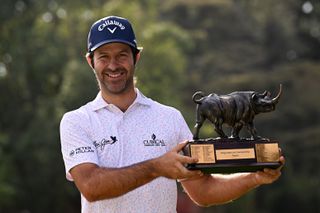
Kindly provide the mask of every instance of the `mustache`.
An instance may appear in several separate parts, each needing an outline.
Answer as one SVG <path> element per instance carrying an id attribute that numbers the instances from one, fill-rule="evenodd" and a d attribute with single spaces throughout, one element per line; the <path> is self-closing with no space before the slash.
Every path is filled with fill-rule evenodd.
<path id="1" fill-rule="evenodd" d="M 128 72 L 125 68 L 118 68 L 114 70 L 112 70 L 107 68 L 103 70 L 102 73 L 115 73 Z"/>

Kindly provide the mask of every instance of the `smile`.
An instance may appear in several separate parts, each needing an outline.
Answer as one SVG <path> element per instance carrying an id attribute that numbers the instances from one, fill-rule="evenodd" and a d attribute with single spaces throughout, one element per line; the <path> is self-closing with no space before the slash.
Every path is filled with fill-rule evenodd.
<path id="1" fill-rule="evenodd" d="M 107 76 L 111 78 L 117 78 L 123 75 L 125 73 L 122 72 L 120 73 L 107 73 Z"/>

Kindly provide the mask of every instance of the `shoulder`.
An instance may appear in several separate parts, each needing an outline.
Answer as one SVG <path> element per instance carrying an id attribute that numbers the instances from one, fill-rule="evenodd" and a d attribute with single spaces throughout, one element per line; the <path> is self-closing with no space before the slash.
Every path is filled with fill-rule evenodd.
<path id="1" fill-rule="evenodd" d="M 83 125 L 88 124 L 88 123 L 90 120 L 90 111 L 92 111 L 90 105 L 91 102 L 90 102 L 85 105 L 84 105 L 77 109 L 70 111 L 66 112 L 62 117 L 60 125 L 72 124 L 75 125 Z"/>
<path id="2" fill-rule="evenodd" d="M 68 121 L 72 121 L 78 123 L 86 122 L 90 121 L 92 116 L 99 110 L 105 107 L 106 106 L 106 102 L 103 99 L 101 95 L 101 92 L 99 92 L 95 98 L 96 99 L 94 99 L 82 106 L 77 109 L 67 112 L 63 115 L 62 120 L 61 122 Z"/>
<path id="3" fill-rule="evenodd" d="M 143 105 L 148 106 L 149 109 L 153 112 L 158 113 L 173 114 L 177 114 L 181 113 L 175 108 L 171 106 L 166 105 L 158 102 L 159 101 L 156 101 L 151 98 L 146 96 L 136 88 L 137 93 L 138 95 L 137 100 L 138 100 L 137 102 Z"/>
<path id="4" fill-rule="evenodd" d="M 154 118 L 155 118 L 162 121 L 165 120 L 170 121 L 171 124 L 176 126 L 180 126 L 183 122 L 184 125 L 185 121 L 185 120 L 182 114 L 179 110 L 174 107 L 159 103 L 160 102 L 154 101 L 153 102 L 152 106 L 151 104 L 151 109 L 153 117 Z"/>
<path id="5" fill-rule="evenodd" d="M 160 103 L 156 101 L 152 100 L 152 103 L 151 108 L 156 111 L 160 113 L 163 113 L 168 115 L 177 116 L 181 116 L 181 112 L 177 109 L 171 106 L 170 106 L 163 104 Z"/>

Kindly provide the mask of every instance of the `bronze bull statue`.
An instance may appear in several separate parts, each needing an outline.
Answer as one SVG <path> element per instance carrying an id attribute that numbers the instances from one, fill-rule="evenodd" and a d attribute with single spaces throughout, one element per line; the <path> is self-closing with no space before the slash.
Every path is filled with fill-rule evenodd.
<path id="1" fill-rule="evenodd" d="M 239 91 L 231 93 L 227 95 L 218 95 L 213 93 L 206 96 L 200 91 L 195 93 L 192 97 L 193 101 L 197 104 L 196 120 L 195 131 L 193 136 L 194 140 L 199 139 L 199 131 L 205 120 L 207 119 L 213 123 L 216 133 L 222 138 L 226 138 L 228 137 L 224 132 L 222 128 L 223 123 L 232 127 L 231 138 L 239 138 L 239 133 L 243 126 L 246 126 L 250 134 L 252 139 L 262 138 L 257 135 L 257 130 L 255 129 L 253 121 L 256 114 L 274 111 L 282 92 L 282 86 L 280 83 L 280 88 L 278 93 L 275 98 L 271 98 L 271 93 L 266 91 L 264 93 L 260 93 L 252 91 Z"/>

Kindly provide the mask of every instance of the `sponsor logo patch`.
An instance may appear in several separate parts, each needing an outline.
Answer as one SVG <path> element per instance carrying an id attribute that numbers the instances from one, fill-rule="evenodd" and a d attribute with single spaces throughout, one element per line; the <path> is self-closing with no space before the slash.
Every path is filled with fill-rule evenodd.
<path id="1" fill-rule="evenodd" d="M 94 148 L 93 150 L 92 147 L 88 146 L 84 146 L 86 147 L 79 147 L 75 149 L 70 151 L 69 155 L 72 157 L 75 155 L 81 154 L 85 153 L 94 152 Z"/>
<path id="2" fill-rule="evenodd" d="M 104 150 L 105 146 L 109 144 L 110 145 L 111 145 L 118 141 L 116 137 L 117 136 L 110 136 L 110 140 L 104 139 L 103 139 L 100 141 L 99 142 L 95 141 L 93 143 L 96 149 L 100 149 L 102 151 Z"/>
<path id="3" fill-rule="evenodd" d="M 143 142 L 144 146 L 166 146 L 166 145 L 163 139 L 157 139 L 155 134 L 152 134 L 151 139 L 144 140 Z"/>

